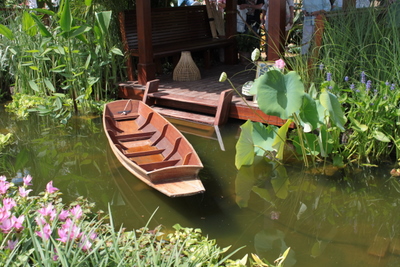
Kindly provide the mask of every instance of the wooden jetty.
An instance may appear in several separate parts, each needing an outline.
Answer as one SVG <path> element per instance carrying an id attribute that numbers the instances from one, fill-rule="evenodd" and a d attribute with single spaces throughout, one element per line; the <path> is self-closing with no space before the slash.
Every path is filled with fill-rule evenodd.
<path id="1" fill-rule="evenodd" d="M 230 105 L 226 108 L 228 117 L 233 119 L 258 121 L 267 124 L 271 124 L 281 126 L 286 122 L 277 117 L 264 114 L 258 107 L 257 103 L 254 103 L 252 99 L 247 100 L 240 96 L 239 93 L 244 83 L 254 80 L 255 76 L 255 70 L 251 62 L 248 66 L 240 65 L 227 66 L 227 65 L 214 66 L 210 69 L 202 69 L 202 80 L 185 82 L 175 81 L 172 80 L 172 75 L 164 75 L 157 77 L 160 80 L 158 90 L 161 99 L 162 93 L 170 95 L 169 104 L 164 102 L 162 107 L 168 106 L 172 109 L 178 110 L 178 106 L 184 107 L 185 111 L 175 112 L 178 114 L 175 118 L 181 117 L 181 119 L 213 125 L 220 125 L 227 121 L 224 117 L 222 121 L 215 123 L 214 118 L 199 117 L 192 114 L 199 114 L 199 106 L 215 105 L 213 103 L 221 103 L 225 105 L 223 94 L 232 89 L 232 95 L 228 97 Z M 119 84 L 119 97 L 125 99 L 143 99 L 143 95 L 145 94 L 146 86 L 133 82 L 125 82 Z M 219 78 L 222 72 L 226 72 L 233 85 L 228 82 L 219 82 Z M 162 111 L 158 110 L 159 113 L 165 115 Z M 153 98 L 153 102 L 149 105 L 156 103 Z M 211 113 L 206 111 L 204 113 Z"/>

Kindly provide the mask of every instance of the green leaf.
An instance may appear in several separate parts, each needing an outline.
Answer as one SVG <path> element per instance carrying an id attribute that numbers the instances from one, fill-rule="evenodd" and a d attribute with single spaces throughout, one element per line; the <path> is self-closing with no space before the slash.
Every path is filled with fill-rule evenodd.
<path id="1" fill-rule="evenodd" d="M 60 18 L 60 25 L 61 29 L 65 32 L 69 32 L 71 31 L 72 23 L 73 18 L 72 17 L 70 6 L 70 0 L 65 0 L 63 5 L 62 8 Z"/>
<path id="2" fill-rule="evenodd" d="M 383 142 L 390 142 L 390 139 L 383 133 L 380 131 L 376 130 L 374 131 L 373 132 L 373 137 L 377 140 Z"/>
<path id="3" fill-rule="evenodd" d="M 253 122 L 253 128 L 252 135 L 254 146 L 254 153 L 258 156 L 264 156 L 267 150 L 268 151 L 273 151 L 273 142 L 276 136 L 277 130 L 278 132 L 278 127 L 274 126 L 275 125 L 270 125 L 266 127 L 265 125 L 259 122 Z"/>
<path id="4" fill-rule="evenodd" d="M 320 98 L 320 102 L 321 104 L 329 113 L 330 118 L 333 123 L 342 130 L 344 131 L 345 130 L 344 125 L 346 121 L 346 119 L 343 113 L 341 104 L 339 102 L 336 96 L 329 92 L 325 91 L 321 93 Z"/>
<path id="5" fill-rule="evenodd" d="M 51 92 L 55 92 L 55 89 L 52 83 L 51 82 L 47 77 L 46 79 L 45 77 L 44 82 L 46 86 Z"/>
<path id="6" fill-rule="evenodd" d="M 257 87 L 257 96 L 259 107 L 265 114 L 279 117 L 282 119 L 288 119 L 294 113 L 298 112 L 302 104 L 302 99 L 304 95 L 304 86 L 299 76 L 296 72 L 292 71 L 284 75 L 282 72 L 275 70 L 270 70 L 255 80 L 253 87 Z"/>
<path id="7" fill-rule="evenodd" d="M 353 129 L 358 132 L 364 132 L 368 130 L 368 126 L 364 124 L 362 124 L 357 120 L 352 117 L 349 117 L 349 118 L 352 123 L 352 129 Z"/>
<path id="8" fill-rule="evenodd" d="M 287 137 L 287 133 L 290 125 L 293 121 L 290 119 L 286 121 L 286 122 L 284 125 L 280 127 L 274 140 L 272 146 L 277 152 L 276 158 L 280 160 L 283 160 L 284 148 L 286 143 Z"/>
<path id="9" fill-rule="evenodd" d="M 303 100 L 303 102 L 299 115 L 302 121 L 303 122 L 308 124 L 312 126 L 312 130 L 316 129 L 318 126 L 319 118 L 317 109 L 317 105 L 315 101 L 309 94 L 305 94 Z"/>
<path id="10" fill-rule="evenodd" d="M 35 24 L 35 20 L 33 18 L 28 12 L 24 11 L 22 17 L 22 30 L 27 34 L 30 36 L 35 36 L 37 33 L 37 29 Z"/>
<path id="11" fill-rule="evenodd" d="M 110 24 L 112 12 L 110 11 L 104 11 L 102 12 L 96 13 L 96 19 L 99 26 L 103 35 L 105 35 L 108 33 L 108 29 Z"/>
<path id="12" fill-rule="evenodd" d="M 75 28 L 72 32 L 69 37 L 72 38 L 76 36 L 78 36 L 91 30 L 92 28 L 90 26 L 86 25 L 82 25 L 77 28 Z"/>
<path id="13" fill-rule="evenodd" d="M 4 36 L 10 40 L 14 40 L 14 38 L 15 38 L 13 33 L 9 28 L 2 24 L 0 24 L 0 34 Z"/>
<path id="14" fill-rule="evenodd" d="M 31 89 L 37 92 L 39 92 L 39 88 L 37 84 L 36 85 L 35 81 L 31 80 L 27 82 L 30 84 L 28 85 L 32 88 Z"/>
<path id="15" fill-rule="evenodd" d="M 110 51 L 111 53 L 117 55 L 124 56 L 123 52 L 118 48 L 114 47 L 112 47 Z"/>
<path id="16" fill-rule="evenodd" d="M 253 164 L 254 160 L 254 145 L 252 136 L 253 128 L 253 123 L 249 120 L 239 127 L 242 129 L 238 140 L 236 144 L 236 148 L 235 163 L 236 168 L 239 169 L 244 165 L 249 165 Z"/>
<path id="17" fill-rule="evenodd" d="M 32 13 L 30 14 L 33 19 L 36 23 L 36 25 L 39 29 L 40 34 L 44 37 L 52 37 L 51 33 L 48 31 L 46 26 L 42 23 L 41 18 L 36 15 Z"/>

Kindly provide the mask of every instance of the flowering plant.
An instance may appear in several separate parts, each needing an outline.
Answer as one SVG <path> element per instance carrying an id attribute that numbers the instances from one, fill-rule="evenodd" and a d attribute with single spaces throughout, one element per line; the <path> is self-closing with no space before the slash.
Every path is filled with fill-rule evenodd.
<path id="1" fill-rule="evenodd" d="M 135 266 L 184 266 L 188 265 L 205 266 L 213 265 L 224 266 L 244 266 L 247 261 L 247 256 L 239 260 L 233 260 L 229 258 L 241 248 L 237 249 L 228 255 L 224 255 L 230 247 L 220 248 L 215 241 L 201 235 L 201 229 L 183 228 L 178 224 L 174 226 L 175 232 L 169 234 L 163 239 L 162 227 L 158 226 L 153 230 L 149 230 L 146 226 L 135 231 L 126 231 L 122 227 L 116 232 L 110 212 L 110 223 L 105 222 L 106 217 L 100 217 L 100 212 L 94 215 L 91 211 L 94 205 L 83 198 L 79 198 L 68 206 L 61 203 L 61 194 L 51 181 L 47 183 L 45 191 L 36 196 L 29 196 L 33 189 L 28 189 L 32 181 L 32 177 L 28 175 L 16 183 L 8 182 L 5 176 L 0 176 L 0 261 L 3 266 Z M 258 261 L 263 262 L 254 255 Z"/>

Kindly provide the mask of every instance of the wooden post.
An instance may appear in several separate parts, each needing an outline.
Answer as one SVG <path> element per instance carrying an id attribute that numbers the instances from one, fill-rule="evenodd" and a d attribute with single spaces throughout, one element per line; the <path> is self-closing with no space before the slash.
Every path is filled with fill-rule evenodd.
<path id="1" fill-rule="evenodd" d="M 268 17 L 268 47 L 267 60 L 272 61 L 276 60 L 280 58 L 284 51 L 285 35 L 286 13 L 286 0 L 269 0 Z"/>
<path id="2" fill-rule="evenodd" d="M 237 0 L 227 0 L 226 2 L 225 13 L 225 33 L 226 38 L 236 38 L 234 37 L 237 33 Z M 225 48 L 225 63 L 228 64 L 236 64 L 238 60 L 238 53 L 236 45 L 231 45 Z"/>
<path id="3" fill-rule="evenodd" d="M 148 81 L 155 79 L 156 70 L 155 65 L 153 60 L 152 37 L 151 28 L 152 30 L 151 17 L 151 1 L 145 0 L 138 0 L 136 3 L 137 30 L 138 36 L 139 64 L 138 62 L 138 83 L 144 85 Z"/>

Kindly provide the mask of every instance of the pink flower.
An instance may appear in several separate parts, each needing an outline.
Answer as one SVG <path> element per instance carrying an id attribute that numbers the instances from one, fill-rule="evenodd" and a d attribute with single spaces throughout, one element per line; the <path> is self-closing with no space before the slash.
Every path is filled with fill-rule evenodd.
<path id="1" fill-rule="evenodd" d="M 69 214 L 69 211 L 67 210 L 62 210 L 59 215 L 59 220 L 64 221 L 68 218 Z"/>
<path id="2" fill-rule="evenodd" d="M 0 180 L 0 194 L 4 194 L 6 193 L 8 189 L 11 185 L 10 183 L 6 181 Z"/>
<path id="3" fill-rule="evenodd" d="M 82 215 L 82 210 L 80 206 L 81 205 L 78 205 L 74 207 L 70 210 L 71 215 L 76 219 L 78 220 Z"/>
<path id="4" fill-rule="evenodd" d="M 5 207 L 0 207 L 0 222 L 4 220 L 9 218 L 11 215 L 11 214 L 10 210 Z"/>
<path id="5" fill-rule="evenodd" d="M 23 182 L 25 186 L 29 186 L 33 184 L 31 184 L 32 178 L 29 174 L 27 176 L 23 178 Z"/>
<path id="6" fill-rule="evenodd" d="M 25 196 L 26 198 L 31 190 L 32 192 L 32 189 L 27 190 L 23 187 L 19 187 L 19 192 L 20 196 L 24 198 Z"/>
<path id="7" fill-rule="evenodd" d="M 69 239 L 68 230 L 63 228 L 59 228 L 58 231 L 59 238 L 55 239 L 63 243 L 66 243 Z"/>
<path id="8" fill-rule="evenodd" d="M 285 68 L 286 64 L 284 61 L 285 60 L 280 59 L 275 61 L 275 66 L 280 69 L 283 70 Z"/>
<path id="9" fill-rule="evenodd" d="M 46 223 L 46 221 L 44 217 L 42 216 L 36 216 L 35 219 L 36 223 L 41 226 L 45 225 Z"/>
<path id="10" fill-rule="evenodd" d="M 51 234 L 51 229 L 49 224 L 45 224 L 43 228 L 39 231 L 36 231 L 36 234 L 44 240 L 48 240 L 50 238 Z"/>
<path id="11" fill-rule="evenodd" d="M 50 181 L 46 186 L 46 191 L 51 194 L 59 190 L 58 188 L 54 187 L 53 186 L 53 181 Z"/>
<path id="12" fill-rule="evenodd" d="M 13 217 L 14 223 L 14 227 L 17 231 L 18 232 L 19 232 L 24 229 L 23 224 L 25 216 L 23 215 L 22 215 L 17 218 L 14 215 Z"/>
<path id="13" fill-rule="evenodd" d="M 0 181 L 4 181 L 4 183 L 7 179 L 6 176 L 2 175 L 1 177 L 0 175 Z"/>
<path id="14" fill-rule="evenodd" d="M 13 218 L 10 218 L 3 220 L 0 225 L 0 228 L 3 233 L 9 233 L 12 229 L 14 225 L 14 221 Z"/>
<path id="15" fill-rule="evenodd" d="M 87 238 L 83 238 L 81 242 L 80 241 L 80 246 L 83 251 L 86 251 L 90 250 L 90 249 L 92 245 L 92 244 Z"/>
<path id="16" fill-rule="evenodd" d="M 6 245 L 5 249 L 13 250 L 15 248 L 19 241 L 17 238 L 15 241 L 9 240 L 7 240 L 7 247 Z"/>
<path id="17" fill-rule="evenodd" d="M 50 219 L 50 221 L 53 221 L 56 216 L 56 210 L 55 210 L 53 205 L 51 203 L 46 206 L 36 211 L 41 214 L 44 217 Z"/>
<path id="18" fill-rule="evenodd" d="M 58 230 L 58 234 L 60 238 L 56 240 L 58 240 L 65 243 L 66 241 L 78 239 L 80 238 L 82 234 L 79 227 L 75 224 L 73 222 L 69 217 L 64 224 Z"/>
<path id="19" fill-rule="evenodd" d="M 14 199 L 10 198 L 4 198 L 3 201 L 3 206 L 9 210 L 13 209 L 12 208 L 16 206 L 16 203 Z"/>

